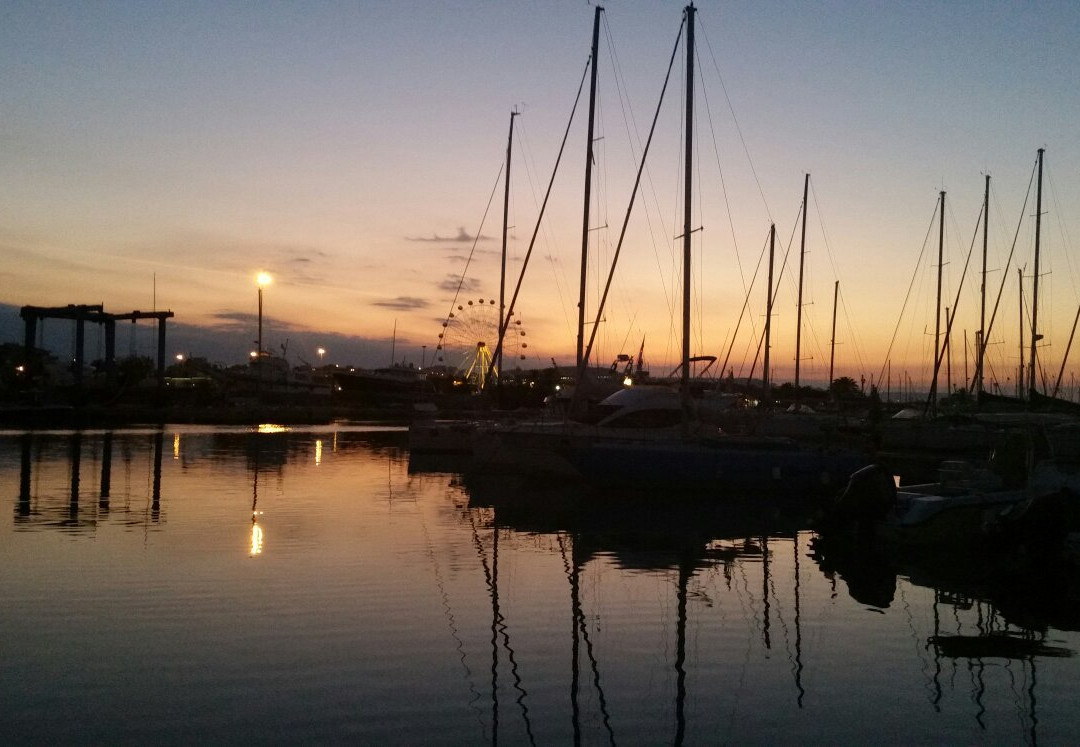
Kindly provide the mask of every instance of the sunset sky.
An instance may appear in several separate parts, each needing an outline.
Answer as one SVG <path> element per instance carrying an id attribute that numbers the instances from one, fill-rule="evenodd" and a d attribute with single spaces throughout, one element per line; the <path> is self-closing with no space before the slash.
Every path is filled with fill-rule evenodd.
<path id="1" fill-rule="evenodd" d="M 290 337 L 299 355 L 330 339 L 328 361 L 384 365 L 395 326 L 397 359 L 429 360 L 478 233 L 459 301 L 497 297 L 503 164 L 510 110 L 517 109 L 511 183 L 509 288 L 515 284 L 588 57 L 593 7 L 584 2 L 39 3 L 14 1 L 0 7 L 0 304 L 102 303 L 111 311 L 171 309 L 181 324 L 254 335 L 257 271 L 274 275 L 264 297 L 268 344 Z M 836 375 L 877 379 L 891 354 L 892 379 L 923 376 L 932 354 L 938 193 L 946 190 L 945 305 L 952 306 L 975 232 L 987 173 L 992 176 L 988 286 L 995 297 L 1014 235 L 1019 232 L 992 336 L 991 364 L 1003 389 L 1019 363 L 1017 266 L 1025 266 L 1025 295 L 1031 290 L 1034 194 L 1023 208 L 1039 147 L 1046 148 L 1039 314 L 1047 376 L 1056 377 L 1080 296 L 1080 268 L 1070 256 L 1080 231 L 1080 5 L 1071 2 L 977 3 L 920 2 L 698 3 L 696 129 L 693 353 L 725 356 L 755 269 L 761 266 L 728 367 L 748 375 L 764 317 L 764 248 L 771 219 L 777 223 L 778 255 L 796 237 L 775 306 L 773 361 L 778 377 L 788 378 L 793 360 L 799 211 L 805 173 L 812 174 L 804 294 L 803 378 L 826 378 L 834 282 L 840 281 Z M 666 373 L 679 357 L 678 318 L 683 61 L 680 47 L 598 338 L 596 363 L 644 348 L 654 373 Z M 681 23 L 684 2 L 617 0 L 607 4 L 601 35 L 590 308 L 618 238 L 635 172 Z M 587 106 L 582 97 L 518 302 L 530 367 L 573 362 Z M 955 323 L 954 381 L 962 378 L 962 336 L 978 330 L 979 232 Z M 243 360 L 249 351 L 239 344 L 229 363 Z"/>

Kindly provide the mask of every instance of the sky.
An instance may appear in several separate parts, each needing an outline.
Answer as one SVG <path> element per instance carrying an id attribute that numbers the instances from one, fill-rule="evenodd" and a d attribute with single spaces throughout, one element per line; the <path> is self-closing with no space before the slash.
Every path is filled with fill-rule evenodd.
<path id="1" fill-rule="evenodd" d="M 254 345 L 259 270 L 275 278 L 264 292 L 264 347 L 310 361 L 323 346 L 327 361 L 369 366 L 404 360 L 432 363 L 439 343 L 472 345 L 480 308 L 499 296 L 504 164 L 511 110 L 516 110 L 510 182 L 507 302 L 536 234 L 516 306 L 519 334 L 511 356 L 526 367 L 573 364 L 582 227 L 587 95 L 569 119 L 588 59 L 594 6 L 571 0 L 546 2 L 44 3 L 10 1 L 0 6 L 0 270 L 1 333 L 20 341 L 17 307 L 103 303 L 107 311 L 171 309 L 179 331 L 168 350 L 239 363 Z M 980 220 L 985 174 L 991 175 L 988 269 L 989 307 L 1004 287 L 989 342 L 990 372 L 1003 391 L 1015 381 L 1019 347 L 1019 265 L 1029 306 L 1033 282 L 1034 194 L 1029 195 L 1037 149 L 1045 148 L 1039 303 L 1040 358 L 1051 381 L 1057 376 L 1080 296 L 1071 243 L 1080 206 L 1080 6 L 1074 3 L 802 2 L 728 3 L 698 2 L 694 127 L 691 354 L 717 356 L 738 376 L 761 373 L 756 354 L 765 316 L 765 249 L 770 222 L 777 224 L 777 269 L 791 248 L 773 305 L 773 376 L 790 378 L 794 361 L 803 175 L 810 173 L 800 360 L 803 381 L 828 378 L 835 283 L 839 282 L 834 375 L 883 383 L 926 378 L 934 350 L 938 193 L 946 191 L 942 306 L 956 308 L 951 376 L 958 383 L 979 326 Z M 656 375 L 679 361 L 685 61 L 679 45 L 634 208 L 625 219 L 637 168 L 682 23 L 683 2 L 619 0 L 606 4 L 601 31 L 587 307 L 597 364 L 640 349 Z M 596 305 L 625 220 L 626 230 L 605 311 L 595 325 Z M 71 332 L 55 321 L 56 347 L 70 346 Z M 550 179 L 551 196 L 539 229 L 536 220 Z M 565 152 L 551 180 L 564 131 Z"/>

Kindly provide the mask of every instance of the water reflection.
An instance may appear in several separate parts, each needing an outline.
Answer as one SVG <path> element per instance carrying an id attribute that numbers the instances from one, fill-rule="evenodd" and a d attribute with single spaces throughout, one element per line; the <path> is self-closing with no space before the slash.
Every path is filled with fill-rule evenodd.
<path id="1" fill-rule="evenodd" d="M 506 532 L 528 536 L 556 535 L 567 583 L 569 602 L 571 667 L 568 698 L 574 744 L 582 743 L 589 724 L 593 727 L 592 737 L 614 744 L 633 733 L 616 727 L 605 692 L 605 667 L 594 639 L 605 627 L 601 614 L 586 615 L 582 588 L 596 588 L 590 573 L 604 574 L 608 565 L 629 573 L 665 577 L 671 584 L 669 601 L 674 631 L 674 646 L 667 663 L 671 677 L 671 730 L 664 741 L 683 745 L 688 733 L 689 673 L 700 668 L 687 647 L 692 607 L 705 612 L 717 603 L 709 586 L 719 572 L 730 590 L 746 579 L 746 563 L 760 567 L 759 597 L 750 599 L 764 650 L 771 651 L 773 618 L 781 618 L 789 649 L 791 680 L 796 707 L 801 709 L 804 697 L 800 592 L 805 531 L 813 514 L 811 506 L 799 500 L 765 504 L 755 501 L 673 501 L 664 496 L 603 496 L 571 484 L 548 484 L 470 473 L 460 480 L 468 495 L 468 504 L 460 510 L 475 532 L 478 517 L 489 528 L 491 568 L 484 566 L 492 605 L 491 718 L 493 744 L 498 738 L 500 649 L 506 653 L 523 730 L 531 743 L 532 737 L 525 697 L 508 634 L 509 626 L 498 601 L 498 539 Z M 790 550 L 790 564 L 784 563 L 781 579 L 773 573 L 773 549 Z M 787 583 L 790 577 L 793 591 L 777 593 L 776 582 Z M 595 709 L 589 713 L 581 704 L 585 695 L 590 697 Z M 791 612 L 790 630 L 782 616 Z M 410 469 L 417 474 L 416 463 L 410 461 Z M 778 608 L 793 602 L 791 609 Z"/>
<path id="2" fill-rule="evenodd" d="M 678 745 L 688 738 L 688 672 L 701 669 L 687 648 L 687 626 L 707 624 L 695 619 L 717 603 L 708 587 L 718 572 L 730 592 L 741 580 L 764 653 L 775 649 L 778 624 L 795 707 L 802 710 L 810 697 L 819 702 L 825 693 L 813 691 L 804 649 L 803 592 L 806 559 L 835 587 L 840 579 L 852 599 L 873 610 L 887 611 L 900 596 L 908 606 L 912 589 L 930 589 L 933 627 L 927 634 L 910 633 L 931 656 L 927 685 L 932 706 L 937 712 L 961 672 L 972 678 L 976 724 L 986 729 L 983 695 L 1001 670 L 988 662 L 1003 659 L 1021 664 L 1021 671 L 1005 668 L 1003 681 L 1026 720 L 1028 741 L 1037 743 L 1037 664 L 1040 659 L 1073 657 L 1073 649 L 1047 639 L 1050 630 L 1080 630 L 1080 601 L 1075 567 L 1017 567 L 1013 561 L 995 563 L 985 558 L 884 558 L 876 547 L 827 544 L 812 532 L 816 506 L 795 496 L 782 502 L 676 499 L 666 496 L 606 496 L 565 484 L 547 484 L 474 474 L 447 476 L 465 489 L 469 502 L 462 512 L 472 523 L 481 516 L 490 529 L 491 571 L 485 566 L 492 606 L 492 743 L 498 740 L 499 712 L 499 672 L 508 666 L 518 698 L 519 722 L 531 742 L 532 732 L 497 585 L 499 537 L 506 531 L 528 537 L 556 535 L 567 578 L 572 658 L 568 697 L 574 742 L 582 742 L 584 723 L 600 729 L 611 744 L 628 735 L 615 727 L 604 690 L 604 667 L 591 636 L 603 628 L 601 618 L 587 619 L 582 599 L 583 577 L 609 563 L 630 573 L 669 573 L 673 588 L 674 648 L 669 665 L 674 673 L 671 706 L 674 722 L 668 740 Z M 588 714 L 581 705 L 586 681 L 594 699 L 594 711 Z M 746 582 L 754 566 L 760 578 L 755 596 Z M 439 466 L 410 462 L 410 470 L 417 475 Z M 500 647 L 508 661 L 499 662 Z M 974 630 L 966 630 L 968 615 Z"/>
<path id="3" fill-rule="evenodd" d="M 1036 558 L 1025 560 L 1005 553 L 936 553 L 890 550 L 856 539 L 851 540 L 829 537 L 816 537 L 813 544 L 813 557 L 827 577 L 837 576 L 845 581 L 852 599 L 885 610 L 894 602 L 898 584 L 902 579 L 914 585 L 936 590 L 941 597 L 959 608 L 968 609 L 977 601 L 988 604 L 1007 623 L 1027 630 L 1044 631 L 1050 627 L 1073 631 L 1080 630 L 1080 580 L 1077 567 L 1066 562 L 1045 563 Z"/>
<path id="4" fill-rule="evenodd" d="M 1009 693 L 1025 726 L 1028 744 L 1038 744 L 1038 669 L 1041 659 L 1073 658 L 1078 651 L 1054 638 L 1058 631 L 1080 631 L 1080 575 L 1075 567 L 1060 563 L 1027 565 L 1012 556 L 988 554 L 933 554 L 911 551 L 884 550 L 858 539 L 848 540 L 818 537 L 812 555 L 827 578 L 838 576 L 846 582 L 852 599 L 886 610 L 905 586 L 931 590 L 932 627 L 921 640 L 931 658 L 925 669 L 930 703 L 938 713 L 946 706 L 948 687 L 960 677 L 969 679 L 973 716 L 980 729 L 987 729 L 988 701 L 992 700 L 995 686 Z"/>
<path id="5" fill-rule="evenodd" d="M 91 531 L 110 514 L 113 485 L 113 432 L 102 433 L 38 434 L 29 432 L 18 435 L 20 458 L 19 495 L 15 509 L 16 527 L 25 529 L 54 527 L 76 534 Z M 150 481 L 147 520 L 155 524 L 161 520 L 161 485 L 163 433 L 157 430 L 148 439 Z M 84 506 L 87 492 L 84 477 L 84 461 L 89 461 L 91 470 L 97 468 L 98 476 L 95 507 Z M 57 468 L 66 468 L 68 477 L 65 501 L 51 489 Z M 128 443 L 123 456 L 126 468 L 131 466 L 132 452 Z M 42 489 L 33 488 L 39 481 L 40 477 L 47 486 Z M 126 511 L 125 523 L 133 521 L 130 511 Z"/>
<path id="6" fill-rule="evenodd" d="M 111 431 L 104 434 L 102 441 L 102 457 L 99 492 L 99 509 L 103 512 L 107 512 L 109 507 L 109 502 L 111 491 L 112 440 L 113 436 Z"/>
<path id="7" fill-rule="evenodd" d="M 259 451 L 256 445 L 255 463 L 253 467 L 252 490 L 251 523 L 249 547 L 249 556 L 256 557 L 262 553 L 264 542 L 264 531 L 258 524 L 258 518 L 261 513 L 258 508 Z"/>
<path id="8" fill-rule="evenodd" d="M 983 561 L 969 564 L 883 554 L 873 546 L 822 542 L 812 531 L 815 509 L 797 496 L 780 501 L 595 494 L 575 487 L 405 465 L 404 433 L 332 429 L 166 429 L 0 436 L 0 486 L 14 503 L 14 534 L 0 535 L 0 561 L 24 572 L 0 575 L 0 630 L 20 642 L 0 683 L 0 714 L 16 704 L 26 716 L 13 741 L 75 742 L 86 735 L 40 714 L 75 711 L 107 742 L 168 742 L 168 729 L 180 722 L 193 740 L 269 739 L 415 743 L 694 743 L 865 742 L 884 732 L 904 742 L 1062 743 L 1074 732 L 1080 641 L 1074 571 Z M 93 533 L 94 542 L 68 542 L 58 533 L 54 529 Z M 136 523 L 150 532 L 108 531 Z M 123 635 L 101 634 L 123 619 Z M 171 443 L 173 459 L 161 459 L 162 443 Z M 132 707 L 147 718 L 124 718 Z M 249 661 L 264 663 L 253 677 Z"/>
<path id="9" fill-rule="evenodd" d="M 166 436 L 171 440 L 172 460 L 181 470 L 176 479 L 203 461 L 232 466 L 239 455 L 245 459 L 252 478 L 251 530 L 249 548 L 258 555 L 264 546 L 264 528 L 258 525 L 258 480 L 268 471 L 280 477 L 291 462 L 314 460 L 317 465 L 323 462 L 323 439 L 303 430 L 263 424 L 256 428 L 214 429 L 207 432 L 161 429 L 118 431 L 26 432 L 0 437 L 0 452 L 4 441 L 17 444 L 19 481 L 14 513 L 16 528 L 26 530 L 56 528 L 72 534 L 92 534 L 101 522 L 113 519 L 126 526 L 158 526 L 163 520 L 163 483 L 166 478 L 163 461 Z M 405 440 L 401 429 L 345 430 L 341 435 L 336 429 L 331 436 L 331 453 L 354 454 L 359 451 L 399 457 Z M 116 503 L 116 460 L 120 462 L 123 502 Z M 145 469 L 145 483 L 138 475 Z M 131 502 L 142 497 L 142 505 Z"/>

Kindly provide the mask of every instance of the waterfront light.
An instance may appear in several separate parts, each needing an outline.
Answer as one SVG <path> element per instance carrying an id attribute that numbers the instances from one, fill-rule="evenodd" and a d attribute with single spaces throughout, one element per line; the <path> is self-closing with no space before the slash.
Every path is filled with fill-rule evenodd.
<path id="1" fill-rule="evenodd" d="M 260 512 L 253 511 L 249 547 L 249 553 L 250 557 L 255 557 L 261 555 L 263 551 L 264 541 L 264 532 L 257 522 L 257 518 Z"/>

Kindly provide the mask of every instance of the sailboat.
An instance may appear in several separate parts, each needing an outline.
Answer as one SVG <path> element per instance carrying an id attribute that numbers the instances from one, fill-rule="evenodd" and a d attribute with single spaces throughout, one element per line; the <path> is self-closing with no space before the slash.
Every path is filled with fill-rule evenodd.
<path id="1" fill-rule="evenodd" d="M 1045 394 L 1037 390 L 1038 342 L 1044 338 L 1039 329 L 1039 278 L 1044 149 L 1039 148 L 1033 171 L 1035 187 L 1034 270 L 1032 277 L 1030 326 L 1025 326 L 1024 271 L 1018 267 L 1020 339 L 1019 365 L 1016 370 L 1017 390 L 1011 395 L 992 393 L 984 388 L 986 355 L 998 308 L 996 301 L 989 316 L 986 307 L 986 264 L 990 184 L 990 176 L 986 177 L 982 214 L 983 234 L 982 287 L 976 350 L 976 369 L 968 388 L 977 406 L 957 412 L 938 412 L 937 385 L 939 370 L 945 358 L 960 296 L 958 291 L 951 315 L 947 313 L 942 337 L 940 313 L 936 313 L 935 346 L 931 391 L 923 408 L 905 410 L 874 427 L 885 451 L 919 451 L 956 456 L 988 456 L 996 441 L 1015 429 L 1035 427 L 1046 428 L 1055 456 L 1073 458 L 1077 453 L 1075 416 L 1080 413 L 1080 405 L 1057 398 L 1048 386 Z M 937 309 L 941 308 L 941 276 L 945 192 L 940 192 Z M 1004 273 L 998 292 L 998 301 L 1005 286 Z M 1005 267 L 1013 261 L 1011 250 Z M 1025 198 L 1023 214 L 1028 206 Z"/>
<path id="2" fill-rule="evenodd" d="M 593 375 L 588 366 L 593 340 L 585 341 L 586 276 L 590 225 L 590 201 L 596 103 L 596 85 L 600 24 L 603 7 L 595 7 L 590 60 L 590 86 L 581 255 L 581 274 L 578 303 L 576 371 L 570 390 L 573 394 L 557 397 L 552 413 L 543 413 L 539 420 L 479 423 L 472 431 L 471 448 L 474 458 L 473 469 L 488 472 L 506 472 L 574 478 L 581 477 L 562 451 L 568 438 L 579 433 L 603 434 L 610 438 L 670 438 L 679 426 L 683 404 L 675 393 L 668 388 L 636 385 L 645 378 L 642 369 L 644 339 L 636 361 L 629 355 L 620 355 L 604 378 Z M 625 365 L 624 376 L 616 376 L 620 363 Z M 644 155 L 639 166 L 639 179 L 645 160 Z M 634 386 L 625 386 L 624 381 L 636 382 Z M 631 198 L 627 219 L 634 203 Z"/>
<path id="3" fill-rule="evenodd" d="M 737 490 L 777 487 L 787 490 L 812 490 L 818 488 L 834 488 L 844 482 L 853 470 L 867 463 L 867 457 L 859 451 L 819 445 L 810 446 L 782 437 L 735 436 L 717 432 L 700 435 L 694 424 L 689 365 L 682 365 L 679 389 L 682 423 L 677 437 L 662 439 L 640 439 L 614 438 L 598 435 L 572 437 L 564 453 L 582 475 L 595 485 L 607 488 L 672 488 Z M 692 198 L 694 71 L 694 24 L 696 9 L 691 3 L 683 10 L 686 33 L 686 84 L 683 248 L 682 361 L 690 361 L 690 346 Z"/>

